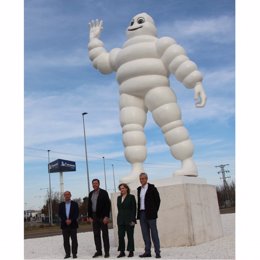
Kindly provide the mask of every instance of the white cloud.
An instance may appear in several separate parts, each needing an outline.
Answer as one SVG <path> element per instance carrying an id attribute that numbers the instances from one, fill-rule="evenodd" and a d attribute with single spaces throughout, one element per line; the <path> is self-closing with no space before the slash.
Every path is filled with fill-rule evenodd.
<path id="1" fill-rule="evenodd" d="M 74 92 L 69 92 L 64 91 L 52 96 L 46 96 L 42 94 L 36 95 L 30 95 L 25 98 L 25 145 L 30 146 L 43 143 L 52 142 L 65 139 L 76 138 L 82 136 L 82 112 L 88 111 L 89 115 L 85 116 L 86 120 L 85 120 L 88 136 L 103 136 L 118 133 L 121 131 L 118 120 L 118 104 L 116 100 L 117 94 L 115 94 L 116 89 L 114 85 L 109 86 L 105 86 L 106 91 L 106 95 L 100 93 L 99 88 L 103 89 L 104 86 L 92 86 L 93 88 L 89 92 L 87 89 L 87 85 L 76 88 Z"/>
<path id="2" fill-rule="evenodd" d="M 235 115 L 235 110 L 234 101 L 229 98 L 223 97 L 216 98 L 212 97 L 207 100 L 207 105 L 203 108 L 196 108 L 195 106 L 191 106 L 189 101 L 182 104 L 182 116 L 184 120 L 184 122 L 194 123 L 198 124 L 201 120 L 213 120 L 224 123 L 228 120 Z"/>
<path id="3" fill-rule="evenodd" d="M 59 52 L 60 53 L 54 52 L 50 52 L 47 50 L 43 50 L 40 52 L 36 52 L 36 53 L 32 51 L 28 52 L 28 53 L 25 60 L 25 70 L 31 73 L 35 70 L 38 70 L 44 68 L 48 68 L 53 69 L 53 68 L 82 66 L 86 67 L 91 65 L 91 64 L 87 55 L 88 55 L 87 48 L 85 49 L 76 49 L 69 53 Z"/>
<path id="4" fill-rule="evenodd" d="M 199 138 L 201 139 L 195 139 L 193 140 L 194 144 L 201 145 L 207 145 L 207 146 L 219 144 L 224 141 L 221 139 L 204 138 Z"/>
<path id="5" fill-rule="evenodd" d="M 235 71 L 233 67 L 222 67 L 218 70 L 212 71 L 205 71 L 204 84 L 208 91 L 212 92 L 213 91 L 218 91 L 220 96 L 221 94 L 228 92 L 233 92 L 235 88 Z"/>
<path id="6" fill-rule="evenodd" d="M 170 31 L 174 38 L 178 41 L 178 39 L 183 40 L 192 38 L 194 42 L 195 41 L 199 41 L 201 42 L 207 40 L 211 41 L 215 43 L 229 43 L 234 41 L 234 35 L 235 21 L 234 17 L 230 16 L 218 16 L 220 17 L 206 19 L 194 20 L 186 19 L 188 20 L 180 20 L 173 23 L 163 23 L 158 25 L 158 32 L 162 35 L 167 35 Z"/>

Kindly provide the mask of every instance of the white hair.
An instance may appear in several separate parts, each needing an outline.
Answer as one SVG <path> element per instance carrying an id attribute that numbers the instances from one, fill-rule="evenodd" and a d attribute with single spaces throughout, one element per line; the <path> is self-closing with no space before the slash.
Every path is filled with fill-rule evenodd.
<path id="1" fill-rule="evenodd" d="M 139 174 L 139 179 L 141 176 L 145 176 L 148 180 L 148 175 L 145 173 L 143 172 Z"/>

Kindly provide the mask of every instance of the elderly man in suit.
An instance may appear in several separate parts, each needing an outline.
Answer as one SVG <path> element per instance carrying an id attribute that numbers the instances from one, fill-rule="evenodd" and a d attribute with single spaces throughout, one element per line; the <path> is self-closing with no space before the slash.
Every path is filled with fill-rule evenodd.
<path id="1" fill-rule="evenodd" d="M 140 173 L 139 178 L 141 185 L 137 188 L 138 203 L 138 210 L 137 219 L 140 219 L 140 224 L 144 242 L 145 244 L 145 252 L 138 256 L 143 258 L 146 257 L 151 257 L 151 237 L 153 242 L 156 258 L 161 258 L 160 251 L 160 242 L 158 234 L 157 225 L 156 221 L 158 217 L 158 212 L 160 205 L 160 198 L 159 193 L 156 187 L 152 184 L 148 183 L 148 177 L 146 173 Z"/>
<path id="2" fill-rule="evenodd" d="M 93 179 L 92 181 L 93 191 L 89 192 L 88 209 L 88 222 L 92 222 L 93 228 L 94 238 L 96 249 L 96 253 L 92 257 L 95 258 L 102 255 L 101 232 L 102 230 L 103 245 L 104 243 L 105 258 L 109 258 L 109 252 L 110 248 L 108 231 L 108 227 L 111 205 L 109 197 L 107 191 L 100 188 L 100 181 L 97 179 Z"/>
<path id="3" fill-rule="evenodd" d="M 63 237 L 63 243 L 66 255 L 65 255 L 64 259 L 69 258 L 71 253 L 70 242 L 70 237 L 72 241 L 72 250 L 73 258 L 77 258 L 77 252 L 78 246 L 77 235 L 78 221 L 77 221 L 79 214 L 79 208 L 77 203 L 71 200 L 71 192 L 69 191 L 65 191 L 64 194 L 64 199 L 65 201 L 60 203 L 59 206 L 59 216 L 61 220 L 61 226 Z"/>

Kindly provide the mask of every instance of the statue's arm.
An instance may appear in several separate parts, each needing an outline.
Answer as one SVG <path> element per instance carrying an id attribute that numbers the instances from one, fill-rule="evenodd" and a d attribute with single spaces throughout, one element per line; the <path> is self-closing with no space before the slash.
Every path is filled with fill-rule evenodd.
<path id="1" fill-rule="evenodd" d="M 101 21 L 97 20 L 96 21 L 92 20 L 89 24 L 90 29 L 89 36 L 89 43 L 88 45 L 89 57 L 92 62 L 94 67 L 100 71 L 102 73 L 107 74 L 117 70 L 116 62 L 116 57 L 120 49 L 114 49 L 109 52 L 104 48 L 104 44 L 99 38 L 101 32 L 103 28 L 103 23 L 101 19 Z"/>
<path id="2" fill-rule="evenodd" d="M 203 77 L 196 64 L 188 58 L 184 49 L 184 48 L 177 44 L 175 40 L 169 37 L 164 37 L 157 40 L 157 49 L 158 53 L 169 72 L 175 75 L 176 79 L 181 82 L 182 82 L 185 87 L 190 88 L 194 88 L 194 98 L 196 101 L 196 106 L 201 107 L 205 106 L 207 97 L 203 88 L 202 83 Z"/>

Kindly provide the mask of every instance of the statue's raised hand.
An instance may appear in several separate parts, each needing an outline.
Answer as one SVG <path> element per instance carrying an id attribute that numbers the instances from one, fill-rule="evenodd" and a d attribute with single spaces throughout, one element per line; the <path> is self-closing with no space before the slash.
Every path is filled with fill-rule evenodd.
<path id="1" fill-rule="evenodd" d="M 103 21 L 101 20 L 95 19 L 97 20 L 93 20 L 89 23 L 90 31 L 89 36 L 90 40 L 94 38 L 99 38 L 101 32 L 103 28 Z"/>

